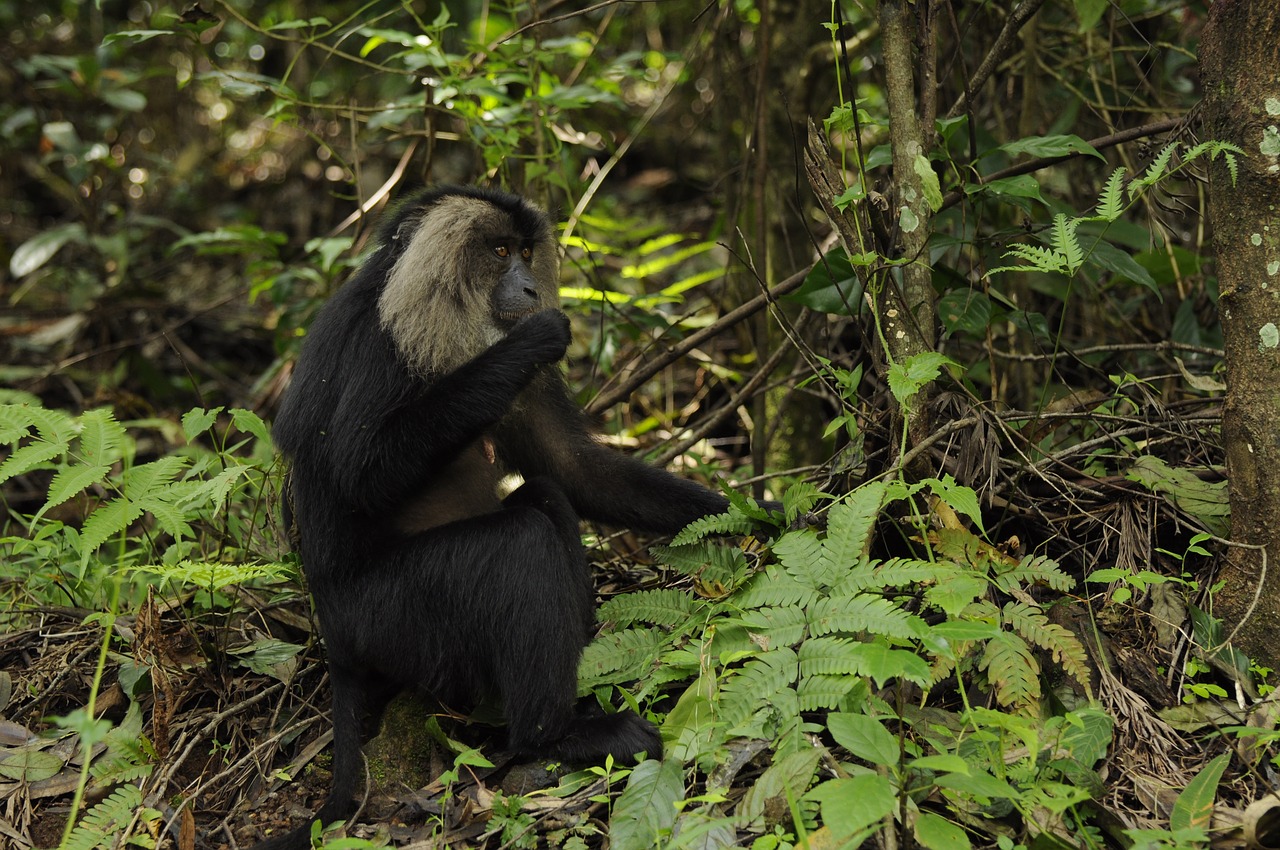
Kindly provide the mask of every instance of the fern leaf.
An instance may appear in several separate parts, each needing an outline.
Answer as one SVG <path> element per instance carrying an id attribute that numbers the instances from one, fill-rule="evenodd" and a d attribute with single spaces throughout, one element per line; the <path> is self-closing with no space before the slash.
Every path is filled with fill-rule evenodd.
<path id="1" fill-rule="evenodd" d="M 104 504 L 95 510 L 86 521 L 81 531 L 82 560 L 86 561 L 93 552 L 114 535 L 126 529 L 144 513 L 143 509 L 136 503 L 125 497 L 121 497 Z"/>
<path id="2" fill-rule="evenodd" d="M 690 595 L 678 589 L 658 589 L 624 594 L 615 597 L 600 605 L 598 617 L 601 621 L 611 622 L 617 627 L 623 627 L 640 622 L 672 628 L 684 624 L 696 612 L 696 603 Z"/>
<path id="3" fill-rule="evenodd" d="M 592 642 L 584 649 L 579 668 L 580 690 L 596 685 L 634 680 L 644 676 L 656 662 L 660 652 L 666 641 L 666 635 L 657 629 L 635 628 L 603 635 Z"/>
<path id="4" fill-rule="evenodd" d="M 751 519 L 735 513 L 727 512 L 702 517 L 689 524 L 672 541 L 672 546 L 682 546 L 698 542 L 711 535 L 741 535 L 749 533 L 755 528 Z"/>
<path id="5" fill-rule="evenodd" d="M 827 546 L 830 559 L 837 565 L 852 565 L 866 560 L 866 553 L 869 549 L 871 533 L 878 518 L 885 498 L 886 486 L 881 480 L 860 486 L 830 509 L 828 516 L 828 529 Z"/>
<path id="6" fill-rule="evenodd" d="M 14 450 L 4 462 L 0 464 L 0 483 L 44 466 L 49 461 L 63 454 L 67 448 L 66 443 L 39 440 Z"/>
<path id="7" fill-rule="evenodd" d="M 1179 145 L 1176 141 L 1166 146 L 1157 156 L 1139 179 L 1142 186 L 1152 185 L 1164 176 L 1174 153 Z"/>
<path id="8" fill-rule="evenodd" d="M 734 597 L 734 603 L 744 609 L 751 609 L 765 606 L 808 605 L 818 597 L 818 592 L 811 587 L 801 583 L 788 573 L 776 566 L 769 566 L 765 572 L 759 573 L 751 579 L 746 588 Z"/>
<path id="9" fill-rule="evenodd" d="M 1235 153 L 1229 150 L 1223 150 L 1224 161 L 1229 171 L 1232 187 L 1236 186 L 1238 179 L 1238 162 Z"/>
<path id="10" fill-rule="evenodd" d="M 74 418 L 61 410 L 41 408 L 28 408 L 28 414 L 31 422 L 42 440 L 67 446 L 77 434 L 78 424 Z"/>
<path id="11" fill-rule="evenodd" d="M 140 500 L 152 494 L 158 489 L 170 484 L 173 480 L 187 465 L 186 458 L 176 455 L 169 455 L 126 471 L 123 477 L 123 491 L 131 499 Z"/>
<path id="12" fill-rule="evenodd" d="M 0 404 L 0 444 L 15 444 L 28 435 L 35 421 L 30 412 L 36 409 L 27 405 L 15 404 Z"/>
<path id="13" fill-rule="evenodd" d="M 803 676 L 854 674 L 857 670 L 858 660 L 850 650 L 859 643 L 851 638 L 827 637 L 807 639 L 800 648 L 798 655 L 800 666 L 800 671 Z"/>
<path id="14" fill-rule="evenodd" d="M 1074 588 L 1075 583 L 1074 579 L 1062 571 L 1057 562 L 1046 556 L 1027 555 L 1018 564 L 997 573 L 993 580 L 998 589 L 1004 592 L 1037 584 L 1043 584 L 1055 590 L 1065 592 Z"/>
<path id="15" fill-rule="evenodd" d="M 784 534 L 773 547 L 773 552 L 788 574 L 805 587 L 821 590 L 829 586 L 835 574 L 831 562 L 826 556 L 825 545 L 811 528 Z"/>
<path id="16" fill-rule="evenodd" d="M 1078 220 L 1069 218 L 1064 214 L 1058 213 L 1054 218 L 1052 237 L 1052 243 L 1054 250 L 1066 259 L 1068 273 L 1073 274 L 1083 264 L 1084 256 L 1076 234 Z"/>
<path id="17" fill-rule="evenodd" d="M 899 587 L 927 583 L 940 583 L 953 578 L 962 571 L 950 565 L 907 558 L 895 558 L 881 564 L 874 571 L 875 587 Z"/>
<path id="18" fill-rule="evenodd" d="M 859 683 L 857 678 L 849 676 L 810 675 L 805 677 L 803 673 L 797 689 L 800 710 L 808 712 L 838 708 L 845 697 Z"/>
<path id="19" fill-rule="evenodd" d="M 732 728 L 746 720 L 758 710 L 771 704 L 775 695 L 793 685 L 798 677 L 798 659 L 795 652 L 788 647 L 777 647 L 761 654 L 747 663 L 721 686 L 717 706 L 721 719 Z"/>
<path id="20" fill-rule="evenodd" d="M 90 850 L 110 844 L 123 832 L 142 802 L 142 792 L 134 785 L 125 785 L 115 791 L 84 814 L 80 822 L 58 850 Z"/>
<path id="21" fill-rule="evenodd" d="M 81 429 L 80 436 L 80 457 L 85 464 L 98 465 L 108 465 L 122 458 L 122 447 L 126 444 L 127 434 L 123 426 L 116 421 L 111 411 L 106 409 L 99 409 L 86 412 L 80 418 Z"/>
<path id="22" fill-rule="evenodd" d="M 841 632 L 846 633 L 867 632 L 874 634 L 907 639 L 918 636 L 916 619 L 903 609 L 882 598 L 871 595 L 854 595 L 820 599 L 809 608 L 811 633 L 818 636 Z"/>
<path id="23" fill-rule="evenodd" d="M 1038 703 L 1041 696 L 1039 677 L 1040 667 L 1026 642 L 1014 634 L 1003 631 L 987 642 L 978 666 L 987 673 L 988 680 L 994 690 L 997 701 L 1003 706 L 1010 707 L 1028 708 Z"/>
<path id="24" fill-rule="evenodd" d="M 1112 172 L 1099 198 L 1097 213 L 1099 217 L 1108 222 L 1115 222 L 1123 212 L 1123 182 L 1126 171 L 1125 167 L 1119 167 Z"/>
<path id="25" fill-rule="evenodd" d="M 105 479 L 110 470 L 109 466 L 74 466 L 60 470 L 50 482 L 48 496 L 44 504 L 33 518 L 33 523 L 38 520 L 49 510 L 78 495 L 92 485 Z"/>
<path id="26" fill-rule="evenodd" d="M 1087 688 L 1090 678 L 1087 653 L 1077 638 L 1064 627 L 1050 622 L 1043 612 L 1025 603 L 1013 601 L 1006 604 L 1002 611 L 1004 621 L 1020 636 L 1030 643 L 1047 651 L 1063 670 Z"/>
<path id="27" fill-rule="evenodd" d="M 789 486 L 783 494 L 784 515 L 788 524 L 795 522 L 798 517 L 812 510 L 819 501 L 831 498 L 830 494 L 825 493 L 809 482 L 801 481 Z"/>
<path id="28" fill-rule="evenodd" d="M 744 553 L 736 547 L 723 545 L 712 541 L 702 541 L 680 546 L 653 546 L 650 551 L 659 562 L 685 575 L 701 577 L 710 581 L 717 581 L 724 584 L 736 584 L 746 572 L 747 566 Z"/>
<path id="29" fill-rule="evenodd" d="M 276 562 L 255 564 L 251 563 L 227 563 L 184 560 L 174 564 L 151 564 L 128 568 L 131 572 L 144 572 L 158 577 L 161 582 L 173 582 L 179 587 L 193 587 L 218 591 L 233 584 L 244 584 L 261 579 L 281 580 L 289 576 L 292 569 L 289 565 Z"/>
<path id="30" fill-rule="evenodd" d="M 807 617 L 804 609 L 798 606 L 763 608 L 745 613 L 740 620 L 752 632 L 769 638 L 770 647 L 798 645 L 804 638 L 807 630 Z"/>

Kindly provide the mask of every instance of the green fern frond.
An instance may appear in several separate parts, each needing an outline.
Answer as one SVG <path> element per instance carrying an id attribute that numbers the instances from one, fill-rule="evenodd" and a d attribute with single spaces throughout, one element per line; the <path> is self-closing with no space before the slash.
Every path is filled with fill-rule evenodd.
<path id="1" fill-rule="evenodd" d="M 1062 592 L 1070 591 L 1075 585 L 1074 579 L 1062 571 L 1057 562 L 1047 556 L 1026 555 L 1018 564 L 998 572 L 993 579 L 997 588 L 1006 593 L 1016 589 L 1041 584 Z"/>
<path id="2" fill-rule="evenodd" d="M 655 545 L 650 548 L 651 554 L 662 564 L 671 568 L 684 575 L 697 576 L 709 581 L 716 581 L 727 585 L 735 582 L 746 572 L 747 566 L 744 553 L 739 548 L 705 540 L 700 542 L 676 546 Z"/>
<path id="3" fill-rule="evenodd" d="M 672 546 L 682 546 L 698 542 L 711 535 L 744 535 L 753 531 L 755 525 L 751 519 L 733 512 L 727 512 L 702 517 L 689 524 L 672 541 Z"/>
<path id="4" fill-rule="evenodd" d="M 979 670 L 984 670 L 993 689 L 998 703 L 1007 707 L 1029 708 L 1039 702 L 1041 692 L 1039 678 L 1040 668 L 1030 648 L 1023 639 L 1009 632 L 1002 632 L 988 641 L 978 664 Z"/>
<path id="5" fill-rule="evenodd" d="M 1087 688 L 1090 678 L 1087 653 L 1077 638 L 1064 627 L 1050 622 L 1042 611 L 1023 602 L 1011 601 L 1002 608 L 1003 619 L 1017 634 L 1032 644 L 1046 650 L 1065 672 Z"/>
<path id="6" fill-rule="evenodd" d="M 852 565 L 866 560 L 866 554 L 870 545 L 871 533 L 878 518 L 886 496 L 887 486 L 883 481 L 875 481 L 861 486 L 833 506 L 828 513 L 828 532 L 826 544 L 831 561 L 836 564 Z"/>
<path id="7" fill-rule="evenodd" d="M 123 456 L 123 449 L 127 443 L 127 433 L 125 428 L 116 421 L 111 411 L 106 409 L 96 409 L 84 413 L 80 418 L 81 429 L 79 458 L 85 463 L 94 466 L 112 464 Z"/>
<path id="8" fill-rule="evenodd" d="M 611 622 L 616 627 L 623 627 L 640 622 L 672 628 L 685 624 L 700 606 L 688 593 L 677 589 L 657 589 L 623 594 L 612 598 L 599 606 L 598 619 L 603 622 Z"/>
<path id="9" fill-rule="evenodd" d="M 805 641 L 798 651 L 801 676 L 832 675 L 849 675 L 857 672 L 859 662 L 851 650 L 860 643 L 852 638 L 830 637 L 816 637 Z"/>
<path id="10" fill-rule="evenodd" d="M 844 699 L 858 683 L 858 678 L 845 675 L 811 675 L 801 678 L 797 690 L 800 711 L 808 712 L 838 708 Z"/>
<path id="11" fill-rule="evenodd" d="M 789 486 L 784 492 L 782 498 L 785 518 L 789 524 L 795 522 L 798 517 L 810 511 L 822 500 L 831 498 L 830 494 L 825 493 L 809 482 L 799 481 Z"/>
<path id="12" fill-rule="evenodd" d="M 126 529 L 144 513 L 143 508 L 130 499 L 122 497 L 111 501 L 97 508 L 86 520 L 81 532 L 81 555 L 84 562 L 107 540 Z"/>
<path id="13" fill-rule="evenodd" d="M 1170 161 L 1178 146 L 1176 141 L 1166 146 L 1156 157 L 1136 182 L 1142 187 L 1150 186 L 1166 175 Z"/>
<path id="14" fill-rule="evenodd" d="M 784 534 L 773 547 L 774 554 L 788 574 L 804 586 L 818 590 L 828 587 L 834 579 L 836 571 L 832 559 L 828 558 L 826 550 L 829 542 L 821 540 L 811 528 Z"/>
<path id="15" fill-rule="evenodd" d="M 96 759 L 90 769 L 90 773 L 103 787 L 125 783 L 133 783 L 150 776 L 153 770 L 153 765 L 139 762 L 132 758 L 124 756 L 104 757 Z"/>
<path id="16" fill-rule="evenodd" d="M 1084 255 L 1075 232 L 1079 223 L 1079 219 L 1069 218 L 1064 214 L 1055 214 L 1052 235 L 1052 246 L 1056 252 L 1065 257 L 1068 267 L 1068 273 L 1074 274 L 1084 262 Z"/>
<path id="17" fill-rule="evenodd" d="M 840 632 L 845 633 L 866 632 L 883 636 L 910 639 L 918 636 L 917 619 L 901 608 L 880 597 L 862 594 L 824 598 L 809 607 L 811 633 L 818 636 Z"/>
<path id="18" fill-rule="evenodd" d="M 1236 156 L 1237 153 L 1244 154 L 1237 146 L 1232 145 L 1223 147 L 1222 152 L 1224 160 L 1229 172 L 1232 186 L 1235 187 L 1238 180 L 1238 162 Z"/>
<path id="19" fill-rule="evenodd" d="M 585 691 L 597 685 L 628 681 L 641 678 L 653 667 L 668 637 L 659 629 L 633 628 L 604 635 L 591 642 L 584 650 L 579 667 L 579 691 Z"/>
<path id="20" fill-rule="evenodd" d="M 142 794 L 137 786 L 126 785 L 118 789 L 85 813 L 80 822 L 58 850 L 92 850 L 96 848 L 110 846 L 123 832 L 142 803 Z"/>
<path id="21" fill-rule="evenodd" d="M 935 563 L 909 558 L 894 558 L 879 565 L 874 571 L 874 579 L 877 587 L 899 587 L 922 583 L 941 583 L 954 577 L 962 571 L 949 564 Z"/>
<path id="22" fill-rule="evenodd" d="M 134 500 L 141 500 L 150 496 L 160 489 L 170 484 L 187 467 L 187 459 L 178 455 L 168 455 L 157 460 L 131 468 L 124 473 L 122 489 L 126 496 Z"/>
<path id="23" fill-rule="evenodd" d="M 1112 172 L 1099 198 L 1097 209 L 1097 216 L 1106 222 L 1115 222 L 1123 212 L 1123 184 L 1126 171 L 1125 167 L 1119 167 Z"/>
<path id="24" fill-rule="evenodd" d="M 37 521 L 49 510 L 80 494 L 93 485 L 105 480 L 110 471 L 109 466 L 72 466 L 60 470 L 50 482 L 48 496 L 44 504 L 33 518 L 33 523 Z"/>
<path id="25" fill-rule="evenodd" d="M 733 602 L 744 610 L 768 606 L 808 605 L 818 598 L 819 594 L 813 587 L 803 584 L 776 565 L 772 565 L 763 572 L 757 574 L 749 582 L 744 590 L 735 595 Z"/>
<path id="26" fill-rule="evenodd" d="M 293 568 L 286 564 L 277 562 L 261 563 L 228 563 L 204 561 L 183 560 L 173 564 L 150 564 L 126 568 L 130 572 L 143 572 L 158 577 L 162 583 L 169 583 L 177 587 L 193 587 L 212 590 L 219 590 L 235 584 L 246 584 L 260 579 L 281 580 L 290 577 Z"/>
<path id="27" fill-rule="evenodd" d="M 782 690 L 792 688 L 798 677 L 798 659 L 795 652 L 788 647 L 778 647 L 765 652 L 749 661 L 721 686 L 717 706 L 720 718 L 731 727 L 737 726 L 761 708 L 771 705 L 774 696 Z"/>
<path id="28" fill-rule="evenodd" d="M 64 442 L 39 440 L 12 450 L 9 456 L 0 466 L 0 483 L 39 468 L 66 452 L 68 444 Z"/>
<path id="29" fill-rule="evenodd" d="M 807 632 L 808 622 L 805 609 L 798 606 L 787 606 L 783 607 L 767 607 L 747 612 L 741 618 L 741 622 L 751 632 L 767 638 L 771 647 L 796 645 L 803 641 Z"/>

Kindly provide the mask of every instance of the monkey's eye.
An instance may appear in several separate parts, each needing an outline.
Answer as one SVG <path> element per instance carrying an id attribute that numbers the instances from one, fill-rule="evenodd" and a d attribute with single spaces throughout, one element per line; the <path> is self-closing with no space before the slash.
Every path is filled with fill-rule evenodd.
<path id="1" fill-rule="evenodd" d="M 520 254 L 523 260 L 527 261 L 531 261 L 533 254 L 533 249 L 526 246 L 521 249 Z"/>
<path id="2" fill-rule="evenodd" d="M 501 258 L 507 258 L 510 254 L 510 248 L 506 245 L 499 245 L 494 248 L 495 255 Z"/>

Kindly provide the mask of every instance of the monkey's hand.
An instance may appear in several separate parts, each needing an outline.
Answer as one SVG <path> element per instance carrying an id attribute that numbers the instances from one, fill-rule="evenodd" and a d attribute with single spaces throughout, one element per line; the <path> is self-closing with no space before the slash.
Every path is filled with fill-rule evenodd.
<path id="1" fill-rule="evenodd" d="M 546 309 L 531 314 L 521 319 L 512 329 L 507 338 L 520 346 L 534 362 L 540 364 L 557 362 L 564 357 L 571 339 L 570 324 L 569 319 L 561 311 L 554 309 Z"/>

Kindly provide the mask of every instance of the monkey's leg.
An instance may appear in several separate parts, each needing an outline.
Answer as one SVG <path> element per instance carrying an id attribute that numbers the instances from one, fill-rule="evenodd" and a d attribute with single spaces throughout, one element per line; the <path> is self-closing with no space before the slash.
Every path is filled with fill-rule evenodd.
<path id="1" fill-rule="evenodd" d="M 653 757 L 661 756 L 661 743 L 653 726 L 630 711 L 604 716 L 586 716 L 576 709 L 578 663 L 594 613 L 592 588 L 578 529 L 578 519 L 561 489 L 548 479 L 533 479 L 507 499 L 504 513 L 513 525 L 510 539 L 514 547 L 510 557 L 498 562 L 503 581 L 494 586 L 495 602 L 508 624 L 495 657 L 497 679 L 509 726 L 509 744 L 515 750 L 552 756 L 571 762 L 594 762 L 609 755 L 626 764 L 641 750 Z"/>

